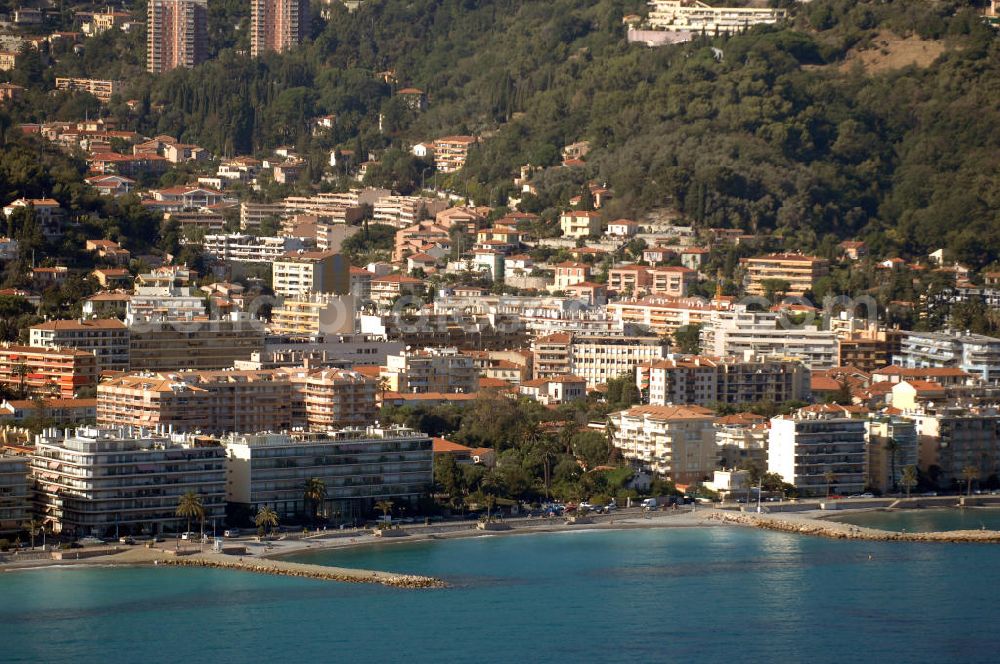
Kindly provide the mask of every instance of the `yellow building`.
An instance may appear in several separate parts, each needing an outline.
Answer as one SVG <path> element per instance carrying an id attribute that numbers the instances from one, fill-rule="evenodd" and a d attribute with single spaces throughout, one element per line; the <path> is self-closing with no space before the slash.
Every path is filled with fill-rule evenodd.
<path id="1" fill-rule="evenodd" d="M 741 259 L 741 263 L 746 272 L 746 289 L 749 294 L 762 295 L 766 292 L 765 285 L 768 280 L 782 281 L 787 282 L 788 288 L 784 291 L 784 295 L 800 296 L 811 290 L 816 280 L 829 273 L 829 263 L 826 259 L 798 254 L 770 254 L 772 255 Z"/>

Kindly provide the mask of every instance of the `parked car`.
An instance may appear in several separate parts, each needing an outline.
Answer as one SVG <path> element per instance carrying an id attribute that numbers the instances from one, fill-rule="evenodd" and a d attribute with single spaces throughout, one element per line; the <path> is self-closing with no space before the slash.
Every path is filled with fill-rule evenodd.
<path id="1" fill-rule="evenodd" d="M 185 540 L 193 540 L 197 539 L 197 533 L 192 532 L 188 531 L 190 532 L 185 532 L 180 535 L 180 539 Z"/>
<path id="2" fill-rule="evenodd" d="M 135 545 L 136 541 L 133 537 L 129 536 L 121 536 L 119 539 L 119 543 L 129 545 Z"/>
<path id="3" fill-rule="evenodd" d="M 225 538 L 234 538 L 240 536 L 240 530 L 237 528 L 231 528 L 225 530 L 223 534 Z"/>
<path id="4" fill-rule="evenodd" d="M 104 540 L 96 537 L 88 536 L 80 539 L 77 541 L 83 546 L 88 546 L 104 544 Z"/>

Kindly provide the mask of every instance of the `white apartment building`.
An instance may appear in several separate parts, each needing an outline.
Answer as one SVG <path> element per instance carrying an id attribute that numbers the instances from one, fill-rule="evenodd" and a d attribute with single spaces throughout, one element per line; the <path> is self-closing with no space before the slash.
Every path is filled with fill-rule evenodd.
<path id="1" fill-rule="evenodd" d="M 570 355 L 570 373 L 585 379 L 589 388 L 606 382 L 626 374 L 633 374 L 640 365 L 653 363 L 666 357 L 669 352 L 669 344 L 660 337 L 623 336 L 619 337 L 581 337 L 573 337 Z"/>
<path id="2" fill-rule="evenodd" d="M 280 258 L 287 253 L 305 249 L 301 238 L 266 236 L 258 236 L 243 234 L 212 234 L 205 236 L 202 242 L 204 253 L 218 261 L 247 262 L 271 262 Z"/>
<path id="3" fill-rule="evenodd" d="M 201 497 L 207 524 L 225 517 L 225 450 L 221 447 L 181 436 L 168 436 L 124 429 L 81 427 L 74 431 L 50 430 L 37 437 L 31 463 L 31 474 L 36 486 L 35 501 L 44 522 L 51 525 L 54 532 L 104 536 L 120 533 L 148 534 L 186 528 L 186 523 L 175 514 L 181 496 L 192 490 Z"/>
<path id="4" fill-rule="evenodd" d="M 608 303 L 607 312 L 623 324 L 642 325 L 660 334 L 673 334 L 679 328 L 691 325 L 702 325 L 710 320 L 714 312 L 732 308 L 732 299 L 728 297 L 710 301 L 697 297 L 680 298 L 672 297 L 648 297 L 640 299 L 622 300 Z"/>
<path id="5" fill-rule="evenodd" d="M 768 446 L 768 471 L 781 475 L 785 482 L 793 485 L 801 497 L 823 497 L 829 494 L 849 495 L 861 492 L 865 489 L 867 477 L 866 423 L 864 419 L 850 417 L 851 410 L 840 407 L 818 405 L 804 408 L 792 415 L 775 417 L 771 421 Z"/>
<path id="6" fill-rule="evenodd" d="M 226 495 L 229 502 L 243 506 L 254 512 L 264 505 L 274 508 L 282 518 L 306 513 L 312 507 L 305 504 L 303 488 L 308 479 L 317 478 L 325 484 L 327 498 L 318 510 L 320 514 L 335 520 L 344 520 L 366 515 L 378 500 L 391 500 L 398 505 L 408 503 L 413 504 L 428 491 L 433 479 L 433 460 L 432 441 L 427 435 L 405 427 L 375 427 L 350 428 L 339 431 L 247 434 L 231 435 L 223 439 L 227 457 Z"/>
<path id="7" fill-rule="evenodd" d="M 406 350 L 398 355 L 391 355 L 386 358 L 386 365 L 381 375 L 387 381 L 388 391 L 411 393 L 459 393 L 470 394 L 478 391 L 479 381 L 479 373 L 472 356 L 460 353 L 454 346 L 444 348 L 426 348 L 422 350 Z"/>
<path id="8" fill-rule="evenodd" d="M 433 219 L 435 215 L 449 207 L 449 201 L 442 199 L 414 196 L 385 195 L 375 201 L 373 208 L 373 223 L 379 223 L 402 229 L 412 226 L 422 219 Z"/>
<path id="9" fill-rule="evenodd" d="M 915 332 L 909 331 L 904 333 L 899 355 L 895 356 L 893 363 L 909 369 L 924 368 L 958 368 L 989 383 L 1000 382 L 1000 339 L 983 335 L 952 332 Z"/>
<path id="10" fill-rule="evenodd" d="M 745 305 L 736 305 L 732 311 L 713 311 L 701 329 L 701 351 L 707 355 L 720 357 L 753 355 L 780 356 L 799 359 L 813 370 L 829 368 L 835 365 L 837 354 L 837 337 L 835 332 L 819 329 L 818 325 L 784 326 L 780 313 L 748 311 Z"/>
<path id="11" fill-rule="evenodd" d="M 714 7 L 698 0 L 654 0 L 648 3 L 650 10 L 647 21 L 650 28 L 689 34 L 688 39 L 703 33 L 710 36 L 731 34 L 742 31 L 753 25 L 777 23 L 785 18 L 786 12 L 780 9 L 741 7 Z"/>
<path id="12" fill-rule="evenodd" d="M 717 456 L 714 425 L 715 417 L 711 410 L 695 406 L 636 406 L 627 410 L 609 414 L 609 421 L 614 430 L 613 443 L 621 452 L 623 456 L 643 468 L 659 474 L 677 483 L 688 483 L 702 481 L 711 475 L 716 466 Z"/>
<path id="13" fill-rule="evenodd" d="M 130 325 L 136 322 L 158 320 L 180 320 L 206 316 L 207 312 L 204 295 L 193 292 L 190 286 L 149 286 L 137 285 L 126 306 L 126 322 Z"/>

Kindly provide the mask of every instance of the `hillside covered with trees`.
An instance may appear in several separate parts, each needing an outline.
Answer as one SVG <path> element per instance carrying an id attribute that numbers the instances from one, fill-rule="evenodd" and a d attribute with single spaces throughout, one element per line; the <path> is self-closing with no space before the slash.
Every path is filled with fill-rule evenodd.
<path id="1" fill-rule="evenodd" d="M 643 3 L 632 0 L 415 0 L 406 3 L 372 0 L 353 13 L 333 6 L 329 21 L 316 20 L 311 41 L 291 53 L 252 60 L 241 52 L 239 8 L 225 4 L 213 25 L 213 60 L 192 70 L 179 70 L 158 78 L 135 72 L 127 95 L 140 101 L 135 111 L 113 101 L 109 111 L 140 132 L 173 134 L 223 155 L 259 152 L 291 142 L 321 165 L 328 150 L 336 146 L 364 154 L 456 132 L 482 136 L 482 145 L 450 185 L 479 201 L 497 201 L 514 192 L 512 180 L 522 164 L 552 167 L 535 177 L 540 192 L 521 205 L 536 212 L 555 211 L 590 178 L 609 183 L 616 195 L 606 214 L 634 217 L 657 207 L 674 207 L 699 224 L 772 232 L 786 248 L 812 251 L 835 240 L 858 235 L 876 252 L 916 255 L 945 246 L 954 258 L 977 268 L 995 262 L 1000 254 L 1000 177 L 997 170 L 1000 81 L 1000 40 L 978 15 L 983 3 L 976 0 L 814 0 L 806 5 L 784 1 L 792 16 L 784 27 L 757 27 L 743 35 L 652 49 L 627 43 L 623 15 L 644 12 Z M 926 66 L 866 68 L 858 53 L 877 52 L 885 34 L 934 44 L 942 54 Z M 122 45 L 111 43 L 78 56 L 66 54 L 46 76 L 140 69 L 134 49 L 122 59 Z M 67 100 L 27 95 L 22 105 L 13 105 L 8 122 L 39 119 Z M 588 139 L 593 147 L 583 168 L 558 168 L 562 145 Z M 431 99 L 426 112 L 412 111 L 394 91 L 407 85 L 423 89 Z M 337 116 L 333 132 L 313 136 L 312 119 L 325 113 Z M 14 71 L 22 84 L 45 86 Z"/>

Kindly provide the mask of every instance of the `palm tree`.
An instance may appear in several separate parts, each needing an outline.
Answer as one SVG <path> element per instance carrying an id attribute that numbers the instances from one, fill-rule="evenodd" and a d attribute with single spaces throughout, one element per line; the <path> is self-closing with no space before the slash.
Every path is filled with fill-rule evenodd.
<path id="1" fill-rule="evenodd" d="M 271 506 L 263 505 L 259 508 L 255 518 L 255 524 L 261 531 L 264 535 L 268 534 L 270 530 L 278 526 L 279 520 L 277 512 Z"/>
<path id="2" fill-rule="evenodd" d="M 388 376 L 380 375 L 377 381 L 377 388 L 379 391 L 381 399 L 381 402 L 384 406 L 386 392 L 388 391 L 390 386 L 390 382 Z"/>
<path id="3" fill-rule="evenodd" d="M 827 470 L 824 474 L 824 478 L 826 482 L 827 486 L 827 498 L 829 498 L 831 494 L 831 487 L 833 483 L 836 478 L 836 474 L 831 470 Z"/>
<path id="4" fill-rule="evenodd" d="M 24 399 L 26 396 L 26 391 L 25 380 L 28 373 L 29 373 L 27 365 L 24 363 L 19 363 L 13 367 L 12 374 L 18 377 L 18 395 L 20 399 Z"/>
<path id="5" fill-rule="evenodd" d="M 889 437 L 885 443 L 884 448 L 890 455 L 892 487 L 894 492 L 898 492 L 898 482 L 896 474 L 896 465 L 897 453 L 901 448 L 900 444 L 893 437 Z"/>
<path id="6" fill-rule="evenodd" d="M 389 500 L 382 500 L 375 503 L 375 508 L 382 511 L 384 520 L 388 517 L 394 505 L 393 501 Z"/>
<path id="7" fill-rule="evenodd" d="M 978 479 L 979 475 L 979 469 L 972 465 L 963 466 L 961 473 L 967 484 L 967 496 L 971 496 L 972 484 L 974 480 Z"/>
<path id="8" fill-rule="evenodd" d="M 202 497 L 193 491 L 187 491 L 180 499 L 175 514 L 180 517 L 187 519 L 187 528 L 186 532 L 191 532 L 190 526 L 192 518 L 196 518 L 203 522 L 205 517 L 205 512 L 203 504 Z"/>
<path id="9" fill-rule="evenodd" d="M 909 465 L 903 468 L 901 479 L 900 481 L 906 491 L 906 497 L 909 498 L 911 489 L 918 484 L 918 476 L 916 467 L 912 465 Z"/>
<path id="10" fill-rule="evenodd" d="M 26 525 L 31 541 L 31 547 L 33 551 L 35 547 L 35 539 L 37 535 L 41 534 L 42 530 L 44 527 L 44 523 L 36 518 L 32 518 Z"/>
<path id="11" fill-rule="evenodd" d="M 305 484 L 304 497 L 306 504 L 311 506 L 311 517 L 314 522 L 318 519 L 318 513 L 326 498 L 326 490 L 325 483 L 319 478 L 314 477 L 307 480 Z"/>
<path id="12" fill-rule="evenodd" d="M 747 468 L 747 476 L 746 481 L 747 485 L 746 500 L 746 504 L 750 506 L 751 493 L 753 486 L 759 484 L 763 478 L 763 474 L 760 468 L 755 464 L 750 464 Z"/>

